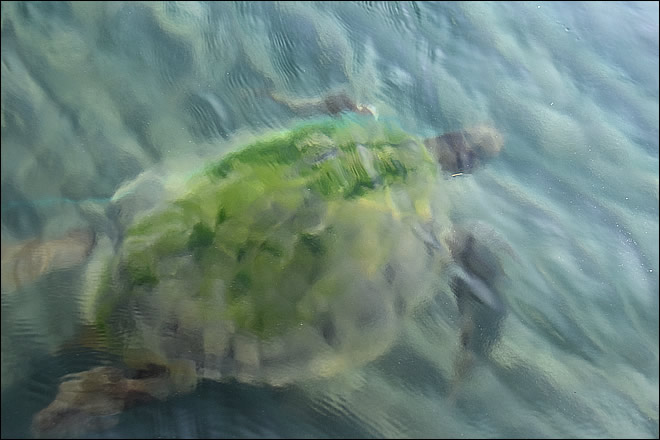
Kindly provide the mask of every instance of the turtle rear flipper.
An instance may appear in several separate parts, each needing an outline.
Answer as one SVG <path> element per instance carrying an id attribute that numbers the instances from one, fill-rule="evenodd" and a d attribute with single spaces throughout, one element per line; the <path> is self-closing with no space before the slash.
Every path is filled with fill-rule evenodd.
<path id="1" fill-rule="evenodd" d="M 174 391 L 166 369 L 157 369 L 146 370 L 140 374 L 133 374 L 134 378 L 127 378 L 121 369 L 106 366 L 67 376 L 65 381 L 61 383 L 54 401 L 34 417 L 32 425 L 32 432 L 36 438 L 81 437 L 90 432 L 108 429 L 118 424 L 118 415 L 126 408 L 142 402 L 164 399 Z"/>
<path id="2" fill-rule="evenodd" d="M 35 239 L 6 246 L 2 246 L 2 290 L 10 292 L 36 281 L 44 275 L 52 271 L 72 268 L 85 261 L 94 246 L 96 237 L 94 232 L 90 229 L 77 229 L 70 232 L 64 237 L 52 240 L 43 240 Z"/>

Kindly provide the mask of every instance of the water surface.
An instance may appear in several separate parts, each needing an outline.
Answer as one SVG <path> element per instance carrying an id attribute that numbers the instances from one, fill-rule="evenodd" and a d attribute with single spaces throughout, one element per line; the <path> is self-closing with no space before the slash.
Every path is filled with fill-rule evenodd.
<path id="1" fill-rule="evenodd" d="M 658 437 L 658 150 L 658 3 L 626 2 L 420 3 L 416 2 L 236 3 L 171 2 L 166 3 L 2 2 L 2 246 L 34 238 L 55 239 L 76 228 L 98 225 L 80 206 L 107 203 L 119 187 L 142 172 L 161 165 L 218 156 L 259 133 L 288 129 L 309 117 L 271 99 L 271 91 L 299 101 L 342 91 L 418 136 L 427 137 L 486 122 L 498 128 L 507 138 L 503 154 L 474 175 L 461 176 L 452 218 L 490 226 L 512 250 L 507 266 L 508 282 L 501 292 L 509 310 L 490 355 L 480 358 L 455 394 L 450 390 L 457 350 L 457 320 L 447 316 L 456 306 L 439 300 L 404 321 L 396 344 L 378 360 L 326 380 L 282 388 L 227 382 L 205 382 L 192 394 L 126 411 L 117 427 L 93 435 L 100 437 L 474 437 Z M 79 327 L 77 294 L 82 288 L 82 266 L 50 273 L 31 284 L 2 292 L 2 437 L 28 437 L 30 418 L 53 399 L 60 376 L 114 360 L 107 354 L 67 343 Z"/>

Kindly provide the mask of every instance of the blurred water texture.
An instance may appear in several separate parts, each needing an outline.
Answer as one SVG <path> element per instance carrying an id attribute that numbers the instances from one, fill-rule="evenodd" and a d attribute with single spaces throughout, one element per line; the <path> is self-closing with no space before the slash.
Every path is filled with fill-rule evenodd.
<path id="1" fill-rule="evenodd" d="M 323 382 L 279 389 L 235 383 L 204 383 L 195 393 L 127 411 L 118 426 L 95 437 L 340 437 L 658 437 L 658 317 L 659 85 L 658 2 L 609 2 L 448 2 L 1 2 L 2 246 L 35 237 L 52 240 L 91 222 L 78 208 L 87 203 L 106 203 L 123 183 L 161 164 L 215 157 L 259 132 L 287 129 L 308 117 L 270 98 L 270 90 L 300 101 L 341 91 L 422 138 L 489 121 L 507 136 L 502 155 L 478 173 L 462 179 L 460 199 L 453 216 L 490 225 L 513 249 L 509 288 L 503 293 L 510 310 L 490 357 L 479 361 L 455 399 L 448 396 L 457 341 L 447 339 L 453 324 L 442 319 L 440 302 L 417 314 L 403 328 L 398 342 L 386 355 L 360 369 Z M 81 289 L 81 268 L 50 273 L 33 285 L 2 294 L 2 437 L 28 437 L 30 418 L 52 400 L 61 376 L 106 361 L 109 355 L 79 347 L 61 348 L 77 331 L 75 292 Z"/>

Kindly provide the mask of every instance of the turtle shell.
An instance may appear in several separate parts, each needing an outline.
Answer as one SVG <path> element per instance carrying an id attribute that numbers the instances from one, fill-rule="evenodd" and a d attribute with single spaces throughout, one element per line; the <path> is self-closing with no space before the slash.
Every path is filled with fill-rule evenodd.
<path id="1" fill-rule="evenodd" d="M 212 162 L 188 178 L 155 209 L 131 217 L 117 249 L 97 269 L 97 287 L 88 293 L 86 315 L 113 348 L 120 351 L 128 363 L 157 363 L 171 367 L 184 364 L 191 376 L 283 385 L 308 377 L 327 376 L 378 357 L 391 345 L 402 322 L 418 304 L 449 288 L 443 271 L 450 259 L 441 235 L 450 226 L 437 163 L 419 139 L 390 124 L 369 119 L 341 118 L 303 124 L 292 130 L 267 136 Z"/>

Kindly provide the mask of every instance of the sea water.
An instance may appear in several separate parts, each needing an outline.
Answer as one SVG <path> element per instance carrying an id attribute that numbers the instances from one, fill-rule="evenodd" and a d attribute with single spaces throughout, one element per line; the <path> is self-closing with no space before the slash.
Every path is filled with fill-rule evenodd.
<path id="1" fill-rule="evenodd" d="M 473 175 L 463 176 L 452 218 L 487 226 L 508 247 L 507 282 L 500 290 L 508 311 L 489 355 L 477 358 L 457 389 L 451 384 L 458 348 L 456 322 L 446 318 L 453 305 L 435 301 L 403 323 L 398 340 L 388 353 L 367 365 L 323 381 L 282 388 L 227 382 L 205 382 L 192 394 L 127 410 L 115 428 L 89 434 L 100 438 L 169 437 L 659 437 L 658 424 L 658 125 L 658 4 L 654 2 L 463 2 L 235 2 L 2 2 L 2 84 L 2 246 L 36 238 L 52 240 L 91 222 L 82 206 L 107 203 L 121 185 L 154 166 L 184 158 L 218 156 L 253 133 L 288 129 L 305 118 L 270 97 L 273 91 L 289 99 L 310 100 L 340 91 L 422 138 L 486 122 L 498 128 L 507 141 L 500 156 Z M 31 417 L 53 400 L 61 376 L 112 360 L 109 355 L 80 346 L 66 346 L 80 326 L 76 295 L 82 288 L 82 268 L 51 272 L 27 286 L 2 292 L 2 437 L 29 437 Z"/>

